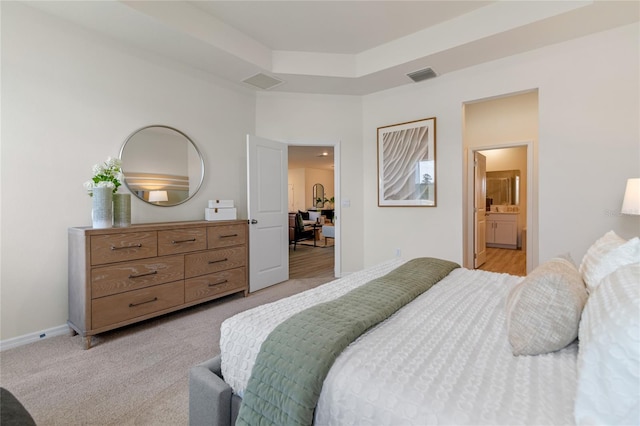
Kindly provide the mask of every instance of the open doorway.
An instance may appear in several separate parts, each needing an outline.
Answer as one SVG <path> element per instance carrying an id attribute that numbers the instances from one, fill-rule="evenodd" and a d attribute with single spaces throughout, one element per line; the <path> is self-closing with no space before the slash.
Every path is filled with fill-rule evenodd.
<path id="1" fill-rule="evenodd" d="M 289 248 L 289 279 L 316 278 L 333 278 L 339 276 L 339 238 L 336 203 L 339 185 L 339 179 L 337 163 L 339 156 L 335 145 L 289 145 L 288 154 L 289 159 L 288 170 L 288 197 L 290 229 Z M 303 222 L 301 226 L 298 222 L 299 218 Z"/>
<path id="2" fill-rule="evenodd" d="M 476 269 L 522 276 L 526 275 L 527 174 L 527 145 L 512 146 L 514 147 L 475 150 L 475 156 L 481 158 L 484 165 L 481 173 L 476 172 L 474 179 L 475 199 L 479 200 L 474 207 L 483 217 L 475 222 L 475 265 Z M 478 208 L 479 203 L 483 204 Z"/>
<path id="3" fill-rule="evenodd" d="M 463 242 L 464 246 L 463 263 L 465 267 L 509 273 L 516 275 L 524 275 L 536 266 L 538 261 L 537 218 L 537 163 L 538 117 L 538 90 L 528 91 L 463 103 L 464 161 L 464 203 Z M 486 172 L 491 173 L 491 187 L 485 182 L 486 195 L 478 197 L 475 185 L 475 154 L 481 154 L 487 158 Z M 485 240 L 487 251 L 482 255 L 488 258 L 476 261 L 478 236 Z M 483 209 L 483 228 L 479 230 L 477 216 L 478 208 Z"/>

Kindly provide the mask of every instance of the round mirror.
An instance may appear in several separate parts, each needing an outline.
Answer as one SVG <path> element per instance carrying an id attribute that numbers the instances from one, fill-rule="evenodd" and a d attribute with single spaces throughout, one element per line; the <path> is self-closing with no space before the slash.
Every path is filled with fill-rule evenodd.
<path id="1" fill-rule="evenodd" d="M 125 141 L 120 151 L 125 186 L 138 198 L 148 203 L 159 206 L 174 206 L 185 202 L 195 195 L 199 189 L 204 179 L 204 161 L 199 151 L 193 142 L 186 134 L 172 127 L 160 125 L 155 125 L 142 128 L 132 133 Z"/>

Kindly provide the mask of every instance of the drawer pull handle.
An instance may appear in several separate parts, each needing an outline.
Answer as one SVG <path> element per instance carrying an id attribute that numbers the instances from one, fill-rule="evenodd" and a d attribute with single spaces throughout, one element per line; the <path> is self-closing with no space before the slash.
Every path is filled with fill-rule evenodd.
<path id="1" fill-rule="evenodd" d="M 158 297 L 154 297 L 153 299 L 146 301 L 138 303 L 130 303 L 129 306 L 130 308 L 133 307 L 139 306 L 145 304 L 154 302 L 158 300 Z"/>
<path id="2" fill-rule="evenodd" d="M 220 234 L 220 238 L 226 238 L 233 237 L 237 237 L 238 235 L 236 232 L 235 234 L 221 235 Z"/>
<path id="3" fill-rule="evenodd" d="M 146 276 L 153 275 L 157 274 L 159 272 L 156 270 L 151 272 L 135 275 L 129 275 L 129 277 L 130 279 L 142 277 Z"/>
<path id="4" fill-rule="evenodd" d="M 225 279 L 225 280 L 215 283 L 209 283 L 208 285 L 209 287 L 213 287 L 218 285 L 223 284 L 228 282 L 229 281 Z"/>
<path id="5" fill-rule="evenodd" d="M 175 244 L 176 244 L 188 242 L 195 242 L 196 240 L 196 238 L 191 238 L 193 239 L 179 240 L 174 240 L 170 243 Z"/>
<path id="6" fill-rule="evenodd" d="M 118 247 L 112 246 L 109 248 L 113 251 L 122 249 L 137 248 L 143 247 L 142 246 L 142 244 L 140 243 L 132 245 Z"/>
<path id="7" fill-rule="evenodd" d="M 208 261 L 208 264 L 213 264 L 227 261 L 229 259 L 227 258 L 223 258 L 225 259 L 216 260 L 212 260 Z"/>

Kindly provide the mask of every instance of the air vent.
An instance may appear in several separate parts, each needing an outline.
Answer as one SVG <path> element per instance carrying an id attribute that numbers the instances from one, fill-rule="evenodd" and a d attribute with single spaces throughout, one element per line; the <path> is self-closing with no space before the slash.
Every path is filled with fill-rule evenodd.
<path id="1" fill-rule="evenodd" d="M 268 90 L 281 84 L 285 82 L 278 79 L 267 75 L 262 73 L 257 74 L 242 81 L 243 82 L 264 90 Z"/>
<path id="2" fill-rule="evenodd" d="M 437 76 L 437 74 L 432 68 L 428 67 L 423 69 L 409 73 L 406 75 L 410 78 L 415 82 L 420 82 Z"/>

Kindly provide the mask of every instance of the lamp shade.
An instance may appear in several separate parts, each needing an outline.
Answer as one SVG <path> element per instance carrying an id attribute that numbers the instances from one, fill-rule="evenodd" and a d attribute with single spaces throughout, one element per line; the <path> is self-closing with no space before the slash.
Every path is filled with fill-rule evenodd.
<path id="1" fill-rule="evenodd" d="M 621 213 L 623 214 L 636 215 L 640 215 L 640 178 L 631 178 L 627 180 L 626 189 L 622 206 Z"/>
<path id="2" fill-rule="evenodd" d="M 149 202 L 155 202 L 168 201 L 168 196 L 167 191 L 157 190 L 155 191 L 149 191 Z"/>

